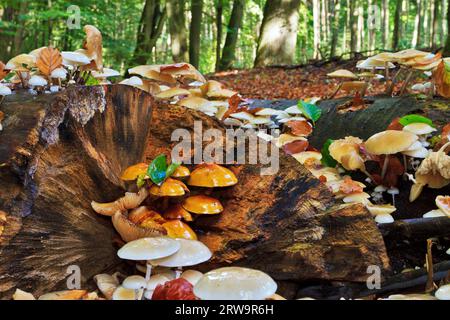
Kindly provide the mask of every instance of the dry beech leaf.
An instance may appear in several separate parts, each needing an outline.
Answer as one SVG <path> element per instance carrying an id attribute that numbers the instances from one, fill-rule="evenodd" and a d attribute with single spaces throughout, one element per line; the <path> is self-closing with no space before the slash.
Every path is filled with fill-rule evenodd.
<path id="1" fill-rule="evenodd" d="M 5 70 L 5 65 L 1 60 L 0 63 L 0 80 L 4 79 L 9 72 Z"/>
<path id="2" fill-rule="evenodd" d="M 305 121 L 287 121 L 286 126 L 290 128 L 293 135 L 300 136 L 309 136 L 313 131 L 313 129 L 309 122 Z"/>
<path id="3" fill-rule="evenodd" d="M 239 104 L 244 101 L 242 99 L 238 94 L 237 94 L 229 98 L 229 108 L 225 114 L 223 116 L 221 120 L 223 121 L 224 120 L 228 118 L 232 114 L 236 113 L 239 108 Z"/>
<path id="4" fill-rule="evenodd" d="M 340 186 L 340 191 L 345 194 L 361 193 L 363 192 L 363 188 L 361 185 L 354 181 L 349 177 L 345 177 L 343 181 Z"/>
<path id="5" fill-rule="evenodd" d="M 450 98 L 450 73 L 447 69 L 449 68 L 446 62 L 442 61 L 440 65 L 438 67 L 433 75 L 438 93 L 443 97 L 446 98 Z"/>
<path id="6" fill-rule="evenodd" d="M 99 71 L 103 71 L 103 62 L 102 53 L 103 49 L 102 44 L 102 35 L 100 31 L 95 27 L 87 24 L 84 28 L 86 34 L 86 38 L 83 46 L 87 51 L 88 56 L 95 62 L 95 69 Z"/>
<path id="7" fill-rule="evenodd" d="M 307 140 L 298 140 L 284 145 L 283 148 L 284 152 L 288 155 L 298 154 L 307 150 L 309 146 L 309 144 Z"/>
<path id="8" fill-rule="evenodd" d="M 36 64 L 39 70 L 43 75 L 50 76 L 52 72 L 56 69 L 61 67 L 62 65 L 62 57 L 60 52 L 57 48 L 48 47 L 41 50 L 37 61 Z"/>

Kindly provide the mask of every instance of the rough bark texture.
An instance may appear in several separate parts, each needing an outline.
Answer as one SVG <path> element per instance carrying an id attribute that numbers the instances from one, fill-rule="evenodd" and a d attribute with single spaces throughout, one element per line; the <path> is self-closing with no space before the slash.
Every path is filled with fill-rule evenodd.
<path id="1" fill-rule="evenodd" d="M 125 167 L 141 160 L 143 153 L 150 158 L 172 148 L 171 136 L 174 129 L 184 128 L 191 131 L 196 120 L 202 122 L 204 128 L 224 129 L 217 121 L 200 113 L 174 106 L 168 108 L 161 104 L 154 104 L 152 98 L 139 90 L 122 86 L 73 89 L 60 94 L 31 97 L 26 94 L 19 94 L 8 98 L 1 107 L 6 114 L 5 129 L 0 136 L 0 163 L 8 163 L 0 169 L 0 210 L 7 212 L 7 222 L 0 246 L 0 298 L 8 298 L 16 287 L 36 293 L 65 288 L 66 268 L 74 264 L 81 267 L 84 288 L 93 275 L 119 266 L 113 241 L 115 234 L 109 220 L 95 215 L 89 207 L 90 201 L 112 201 L 124 192 L 124 186 L 117 176 Z M 385 269 L 390 268 L 382 237 L 369 213 L 361 205 L 339 207 L 328 190 L 290 157 L 280 155 L 280 172 L 273 176 L 260 176 L 260 165 L 246 165 L 241 167 L 238 186 L 213 192 L 222 199 L 226 209 L 220 216 L 199 218 L 194 227 L 204 242 L 214 251 L 214 258 L 205 268 L 233 263 L 253 267 L 267 271 L 278 280 L 296 281 L 313 279 L 326 280 L 365 281 L 367 265 L 378 265 Z"/>
<path id="2" fill-rule="evenodd" d="M 0 170 L 0 210 L 7 212 L 7 221 L 4 232 L 0 239 L 0 298 L 8 298 L 16 287 L 39 294 L 56 288 L 64 290 L 67 266 L 79 265 L 84 283 L 94 275 L 121 263 L 116 256 L 116 249 L 113 244 L 115 233 L 109 221 L 94 214 L 90 206 L 91 200 L 108 201 L 123 194 L 124 186 L 118 176 L 124 168 L 141 160 L 149 130 L 143 123 L 150 123 L 153 101 L 151 97 L 123 86 L 112 87 L 92 87 L 70 90 L 61 94 L 36 97 L 21 93 L 10 97 L 2 104 L 2 111 L 6 113 L 5 129 L 0 135 L 0 163 L 5 164 Z"/>
<path id="3" fill-rule="evenodd" d="M 255 64 L 256 67 L 272 65 L 291 65 L 294 60 L 295 51 L 297 40 L 297 34 L 299 22 L 299 12 L 300 0 L 274 0 L 272 1 L 267 1 L 265 6 L 263 19 Z"/>
<path id="4" fill-rule="evenodd" d="M 190 28 L 189 43 L 189 56 L 190 62 L 194 67 L 198 68 L 200 63 L 200 47 L 201 27 L 203 12 L 202 14 L 203 8 L 203 0 L 191 0 L 191 15 L 192 15 Z"/>
<path id="5" fill-rule="evenodd" d="M 172 55 L 174 62 L 187 62 L 189 58 L 188 50 L 187 37 L 187 32 L 186 27 L 185 2 L 177 0 L 171 0 L 167 2 L 167 9 L 168 17 L 169 29 L 171 40 Z"/>

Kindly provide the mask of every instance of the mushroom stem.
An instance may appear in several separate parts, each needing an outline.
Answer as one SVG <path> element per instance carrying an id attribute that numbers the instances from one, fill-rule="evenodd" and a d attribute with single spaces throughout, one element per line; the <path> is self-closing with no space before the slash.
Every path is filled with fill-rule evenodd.
<path id="1" fill-rule="evenodd" d="M 395 194 L 392 194 L 393 205 L 395 208 Z"/>
<path id="2" fill-rule="evenodd" d="M 403 85 L 400 92 L 400 96 L 404 95 L 407 89 L 409 82 L 410 82 L 413 75 L 414 71 L 413 69 L 410 69 Z"/>
<path id="3" fill-rule="evenodd" d="M 341 89 L 343 85 L 343 82 L 341 82 L 337 88 L 330 97 L 330 99 L 331 99 L 335 98 L 337 94 L 338 94 Z"/>
<path id="4" fill-rule="evenodd" d="M 405 172 L 404 177 L 407 178 L 407 174 L 408 168 L 406 155 L 404 153 L 403 156 L 403 163 Z"/>
<path id="5" fill-rule="evenodd" d="M 389 156 L 387 155 L 386 154 L 384 163 L 383 165 L 381 177 L 383 181 L 387 172 L 389 161 Z"/>
<path id="6" fill-rule="evenodd" d="M 398 77 L 401 73 L 403 69 L 404 68 L 400 68 L 399 70 L 392 79 L 391 82 L 390 86 L 387 87 L 386 94 L 388 95 L 392 95 L 395 85 L 396 81 Z"/>
<path id="7" fill-rule="evenodd" d="M 145 281 L 148 282 L 151 276 L 152 268 L 152 267 L 151 263 L 147 262 L 146 265 L 147 268 L 146 271 Z"/>
<path id="8" fill-rule="evenodd" d="M 178 267 L 176 271 L 175 272 L 175 279 L 179 279 L 181 277 L 182 271 L 182 267 Z"/>
<path id="9" fill-rule="evenodd" d="M 372 175 L 366 170 L 361 170 L 361 172 L 365 174 L 372 182 L 373 184 L 375 181 Z"/>

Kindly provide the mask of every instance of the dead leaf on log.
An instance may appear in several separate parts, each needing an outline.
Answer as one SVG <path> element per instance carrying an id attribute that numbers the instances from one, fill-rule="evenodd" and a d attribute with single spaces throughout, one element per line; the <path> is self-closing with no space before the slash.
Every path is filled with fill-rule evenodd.
<path id="1" fill-rule="evenodd" d="M 345 194 L 348 194 L 359 193 L 363 192 L 363 187 L 358 183 L 354 181 L 349 177 L 345 177 L 343 181 L 340 186 L 340 191 Z"/>
<path id="2" fill-rule="evenodd" d="M 225 114 L 223 116 L 221 120 L 223 120 L 222 121 L 226 119 L 232 114 L 237 112 L 240 103 L 243 102 L 242 98 L 237 94 L 236 94 L 229 99 L 229 108 Z"/>
<path id="3" fill-rule="evenodd" d="M 59 50 L 55 48 L 49 47 L 48 47 L 41 50 L 40 53 L 39 57 L 36 63 L 37 66 L 39 70 L 43 75 L 50 76 L 52 72 L 56 69 L 61 67 L 62 65 L 62 57 Z"/>
<path id="4" fill-rule="evenodd" d="M 308 149 L 309 145 L 308 141 L 306 139 L 304 140 L 298 140 L 287 144 L 283 146 L 283 148 L 286 154 L 291 155 L 300 153 L 305 151 Z"/>
<path id="5" fill-rule="evenodd" d="M 290 128 L 293 135 L 300 136 L 309 136 L 313 131 L 313 129 L 309 122 L 305 121 L 287 121 L 286 126 Z"/>
<path id="6" fill-rule="evenodd" d="M 437 90 L 438 94 L 445 98 L 450 98 L 450 73 L 447 69 L 447 63 L 444 59 L 440 64 L 436 70 L 433 75 Z"/>
<path id="7" fill-rule="evenodd" d="M 5 65 L 1 60 L 0 63 L 0 80 L 4 79 L 9 72 L 5 70 Z"/>
<path id="8" fill-rule="evenodd" d="M 103 62 L 102 53 L 103 49 L 102 44 L 102 35 L 100 31 L 95 27 L 87 24 L 84 28 L 86 34 L 86 38 L 83 46 L 87 51 L 88 56 L 95 62 L 95 69 L 99 71 L 103 71 Z"/>

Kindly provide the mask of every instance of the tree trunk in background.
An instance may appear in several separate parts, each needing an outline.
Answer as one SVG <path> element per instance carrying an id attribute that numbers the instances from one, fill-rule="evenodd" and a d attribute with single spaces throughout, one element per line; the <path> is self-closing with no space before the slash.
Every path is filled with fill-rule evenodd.
<path id="1" fill-rule="evenodd" d="M 235 59 L 235 54 L 239 31 L 241 27 L 243 19 L 245 2 L 244 0 L 235 0 L 233 4 L 233 8 L 227 30 L 227 34 L 225 44 L 222 53 L 222 55 L 219 66 L 219 70 L 227 70 L 231 68 Z"/>
<path id="2" fill-rule="evenodd" d="M 222 20 L 223 22 L 223 0 L 217 0 L 216 19 L 217 36 L 216 41 L 216 66 L 215 70 L 219 72 L 219 67 L 221 55 L 221 48 L 223 29 Z"/>
<path id="3" fill-rule="evenodd" d="M 340 19 L 341 4 L 340 0 L 331 0 L 330 6 L 331 22 L 331 35 L 330 54 L 331 58 L 336 56 L 336 50 L 337 48 L 340 31 L 339 27 Z"/>
<path id="4" fill-rule="evenodd" d="M 292 64 L 294 60 L 297 40 L 297 36 L 299 21 L 299 8 L 301 0 L 272 0 L 266 2 L 260 36 L 255 63 L 256 67 L 279 64 L 283 65 Z"/>
<path id="5" fill-rule="evenodd" d="M 364 46 L 366 43 L 364 36 L 364 22 L 365 24 L 364 15 L 364 10 L 363 5 L 361 1 L 358 2 L 357 13 L 358 17 L 357 22 L 358 26 L 357 31 L 358 29 L 357 38 L 357 49 L 358 53 L 364 51 L 362 50 Z"/>
<path id="6" fill-rule="evenodd" d="M 171 38 L 171 45 L 172 55 L 174 62 L 187 62 L 189 58 L 188 54 L 187 33 L 186 31 L 185 6 L 183 1 L 175 0 L 168 0 L 167 3 L 167 9 L 169 25 L 169 30 Z"/>
<path id="7" fill-rule="evenodd" d="M 382 1 L 383 10 L 382 8 L 383 16 L 382 38 L 383 40 L 385 49 L 388 49 L 389 43 L 390 18 L 389 1 L 390 0 L 382 0 L 383 2 Z"/>
<path id="8" fill-rule="evenodd" d="M 357 2 L 356 0 L 350 0 L 350 7 L 349 5 L 350 11 L 350 24 L 351 28 L 350 31 L 351 35 L 350 40 L 350 45 L 351 51 L 353 55 L 358 51 L 357 44 L 358 46 L 358 19 L 356 10 Z"/>
<path id="9" fill-rule="evenodd" d="M 447 30 L 448 30 L 446 43 L 444 52 L 444 56 L 450 56 L 450 2 L 447 7 Z"/>
<path id="10" fill-rule="evenodd" d="M 191 14 L 192 16 L 190 32 L 189 49 L 189 54 L 190 62 L 194 67 L 198 68 L 200 61 L 200 46 L 201 42 L 200 40 L 201 32 L 202 20 L 203 0 L 191 0 Z"/>
<path id="11" fill-rule="evenodd" d="M 421 42 L 421 35 L 422 21 L 421 16 L 422 0 L 416 0 L 416 9 L 415 24 L 412 45 L 413 48 L 419 47 Z"/>
<path id="12" fill-rule="evenodd" d="M 430 45 L 432 49 L 436 49 L 438 41 L 437 42 L 437 37 L 439 26 L 439 2 L 433 0 L 432 3 L 432 15 L 433 13 L 432 22 L 432 33 L 431 38 Z"/>
<path id="13" fill-rule="evenodd" d="M 28 2 L 26 1 L 22 1 L 19 6 L 18 11 L 16 14 L 16 22 L 18 26 L 18 27 L 14 36 L 13 46 L 12 51 L 13 56 L 20 54 L 22 51 L 23 36 L 24 32 L 24 28 L 23 24 L 26 23 L 21 19 L 23 19 L 23 15 L 25 15 L 28 9 Z"/>
<path id="14" fill-rule="evenodd" d="M 402 12 L 402 8 L 403 0 L 396 0 L 396 7 L 394 25 L 394 31 L 392 45 L 393 50 L 399 50 L 400 32 L 401 16 Z"/>
<path id="15" fill-rule="evenodd" d="M 314 54 L 313 58 L 315 59 L 319 59 L 321 58 L 320 49 L 321 36 L 320 11 L 320 1 L 318 0 L 313 0 L 313 19 L 314 39 Z"/>
<path id="16" fill-rule="evenodd" d="M 146 64 L 150 57 L 158 39 L 162 32 L 163 27 L 167 17 L 167 11 L 165 7 L 162 10 L 159 0 L 147 0 L 145 4 L 139 25 L 137 39 L 137 43 L 132 61 L 134 65 L 140 64 L 141 65 Z"/>

